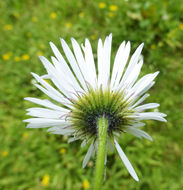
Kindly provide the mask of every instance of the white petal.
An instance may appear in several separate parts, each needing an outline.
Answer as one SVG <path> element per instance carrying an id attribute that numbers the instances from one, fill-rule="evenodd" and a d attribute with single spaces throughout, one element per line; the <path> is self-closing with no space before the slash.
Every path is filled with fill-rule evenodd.
<path id="1" fill-rule="evenodd" d="M 68 139 L 68 143 L 69 143 L 79 140 L 81 138 L 72 137 Z"/>
<path id="2" fill-rule="evenodd" d="M 30 118 L 32 119 L 27 119 L 23 121 L 25 122 L 29 122 L 29 125 L 28 123 L 27 128 L 42 128 L 54 126 L 65 126 L 69 124 L 63 120 L 50 119 L 40 118 Z"/>
<path id="3" fill-rule="evenodd" d="M 50 85 L 40 77 L 36 74 L 35 73 L 31 73 L 37 81 L 41 84 L 52 94 L 56 96 L 62 100 L 62 102 L 67 102 L 68 104 L 68 100 L 67 99 L 63 97 L 63 95 Z"/>
<path id="4" fill-rule="evenodd" d="M 64 105 L 65 101 L 64 103 L 64 99 L 57 96 L 44 88 L 40 85 L 36 84 L 34 84 L 35 86 L 48 96 L 54 100 L 58 102 L 63 104 Z M 68 104 L 67 104 L 68 106 L 70 105 Z"/>
<path id="5" fill-rule="evenodd" d="M 139 138 L 142 138 L 143 137 L 151 141 L 152 141 L 152 137 L 144 131 L 138 129 L 134 127 L 126 127 L 125 130 L 126 131 L 130 133 Z"/>
<path id="6" fill-rule="evenodd" d="M 93 140 L 89 148 L 85 157 L 83 161 L 82 167 L 85 168 L 85 167 L 90 159 L 91 156 L 94 149 Z"/>
<path id="7" fill-rule="evenodd" d="M 145 113 L 137 113 L 136 115 L 132 116 L 128 116 L 126 117 L 133 118 L 137 118 L 139 120 L 148 120 L 149 119 L 156 120 L 164 122 L 166 122 L 166 119 L 162 117 L 165 117 L 166 115 L 162 113 L 156 112 L 147 112 Z"/>
<path id="8" fill-rule="evenodd" d="M 103 68 L 105 71 L 105 76 L 104 74 L 105 78 L 103 79 L 105 82 L 105 87 L 106 87 L 109 81 L 110 73 L 110 64 L 111 52 L 112 38 L 112 34 L 111 34 L 107 37 L 106 38 L 104 44 L 103 50 L 104 56 L 104 60 L 103 64 L 106 64 L 102 66 L 104 67 Z"/>
<path id="9" fill-rule="evenodd" d="M 78 65 L 72 52 L 66 42 L 62 39 L 61 40 L 62 47 L 67 58 L 76 76 L 80 82 L 82 86 L 86 91 L 87 89 L 87 87 L 84 79 L 80 69 Z"/>
<path id="10" fill-rule="evenodd" d="M 137 181 L 139 181 L 139 179 L 137 175 L 130 162 L 121 148 L 117 141 L 114 139 L 114 142 L 117 150 L 119 154 L 121 159 L 129 172 L 132 177 Z"/>
<path id="11" fill-rule="evenodd" d="M 160 104 L 156 103 L 150 103 L 146 104 L 133 108 L 137 111 L 143 111 L 143 110 L 156 108 L 160 106 Z"/>
<path id="12" fill-rule="evenodd" d="M 112 39 L 112 35 L 110 35 L 106 37 L 103 47 L 101 39 L 99 39 L 98 46 L 98 52 L 97 50 L 98 58 L 98 86 L 99 88 L 101 84 L 104 87 L 102 88 L 106 88 L 108 84 L 110 75 L 110 61 L 111 47 Z"/>
<path id="13" fill-rule="evenodd" d="M 80 91 L 82 92 L 83 90 L 79 85 L 77 81 L 76 82 L 76 78 L 72 75 L 71 74 L 69 75 L 67 71 L 64 67 L 60 66 L 63 64 L 59 62 L 55 57 L 51 57 L 53 63 L 55 67 L 57 72 L 55 77 L 57 77 L 60 79 L 57 82 L 60 87 L 61 85 L 61 88 L 67 89 L 67 92 L 73 92 Z M 71 76 L 73 77 L 70 77 Z M 56 78 L 55 79 L 56 81 Z"/>
<path id="14" fill-rule="evenodd" d="M 61 107 L 54 104 L 48 100 L 42 100 L 37 98 L 27 97 L 28 98 L 24 98 L 24 99 L 34 103 L 37 104 L 42 105 L 42 106 L 50 108 L 56 110 L 63 112 L 64 109 L 65 111 L 65 109 Z"/>
<path id="15" fill-rule="evenodd" d="M 132 127 L 139 128 L 145 126 L 145 123 L 139 122 L 137 123 L 136 123 L 129 127 Z"/>
<path id="16" fill-rule="evenodd" d="M 130 107 L 131 108 L 133 108 L 137 106 L 143 102 L 146 98 L 150 96 L 149 94 L 146 94 L 138 100 L 135 104 Z"/>
<path id="17" fill-rule="evenodd" d="M 131 88 L 137 79 L 140 73 L 141 68 L 143 64 L 143 63 L 142 59 L 139 63 L 140 64 L 137 64 L 132 68 L 130 73 L 129 74 L 125 79 L 124 81 L 124 78 L 122 79 L 119 85 L 119 88 L 122 88 L 124 84 L 125 88 Z"/>
<path id="18" fill-rule="evenodd" d="M 90 73 L 91 80 L 90 83 L 94 89 L 96 86 L 97 78 L 95 65 L 93 56 L 92 49 L 91 45 L 88 39 L 86 39 L 85 42 L 85 50 L 84 48 L 85 56 L 85 60 L 87 65 L 88 71 L 88 73 Z"/>
<path id="19" fill-rule="evenodd" d="M 98 86 L 99 88 L 101 84 L 102 86 L 103 79 L 102 81 L 103 75 L 103 62 L 104 62 L 103 58 L 104 60 L 103 55 L 103 46 L 101 38 L 100 40 L 99 38 L 97 51 L 98 65 Z"/>
<path id="20" fill-rule="evenodd" d="M 85 79 L 88 83 L 91 83 L 92 78 L 90 77 L 90 73 L 92 72 L 87 72 L 90 70 L 87 70 L 87 65 L 84 59 L 83 54 L 79 45 L 75 39 L 73 38 L 71 39 L 73 48 L 75 55 L 75 56 L 80 67 L 82 73 Z"/>
<path id="21" fill-rule="evenodd" d="M 52 127 L 50 128 L 46 131 L 52 133 L 50 134 L 55 134 L 68 135 L 72 135 L 74 131 L 72 128 L 67 128 L 69 127 L 65 128 L 67 127 L 63 128 L 65 127 Z"/>
<path id="22" fill-rule="evenodd" d="M 60 118 L 64 116 L 69 112 L 68 110 L 64 110 L 64 108 L 62 112 L 61 111 L 57 111 L 43 108 L 35 107 L 33 108 L 31 108 L 27 109 L 28 113 L 26 114 L 34 117 L 41 117 L 45 118 L 56 119 Z"/>
<path id="23" fill-rule="evenodd" d="M 111 89 L 113 86 L 115 81 L 119 68 L 123 70 L 124 69 L 120 67 L 120 64 L 123 57 L 120 56 L 124 54 L 122 54 L 124 51 L 125 45 L 125 41 L 123 41 L 119 47 L 115 57 L 112 71 L 111 82 Z M 122 66 L 125 67 L 125 66 L 126 65 Z"/>
<path id="24" fill-rule="evenodd" d="M 110 84 L 114 86 L 110 86 L 114 88 L 112 89 L 116 89 L 118 86 L 123 73 L 125 67 L 127 63 L 127 61 L 129 57 L 131 46 L 130 47 L 130 43 L 129 41 L 123 49 L 123 42 L 119 48 L 115 58 L 115 62 L 117 66 L 116 67 L 115 69 L 117 69 L 117 73 L 116 76 L 114 75 L 115 78 L 116 77 L 114 82 L 111 82 L 115 84 Z M 114 67 L 113 68 L 114 70 Z"/>
<path id="25" fill-rule="evenodd" d="M 132 97 L 137 95 L 138 94 L 143 94 L 141 93 L 145 91 L 146 90 L 147 92 L 146 88 L 147 90 L 149 86 L 152 86 L 150 85 L 154 83 L 152 82 L 156 77 L 159 73 L 159 71 L 157 72 L 153 73 L 155 74 L 150 74 L 146 75 L 139 80 L 132 88 L 129 93 L 129 96 L 132 95 Z"/>
<path id="26" fill-rule="evenodd" d="M 81 90 L 80 89 L 79 85 L 75 77 L 70 69 L 68 65 L 59 51 L 55 45 L 51 42 L 50 41 L 50 45 L 56 57 L 59 62 L 59 64 L 56 62 L 54 62 L 54 64 L 57 69 L 57 70 L 61 70 L 65 75 L 64 77 L 66 76 L 67 79 L 68 77 L 70 82 L 71 80 L 74 86 L 77 90 Z"/>
<path id="27" fill-rule="evenodd" d="M 39 57 L 44 66 L 51 78 L 51 79 L 58 89 L 69 98 L 71 98 L 71 94 L 66 90 L 69 88 L 65 87 L 67 88 L 64 88 L 61 83 L 63 80 L 61 76 L 61 75 L 58 70 L 55 69 L 55 68 L 45 57 L 41 56 Z"/>
<path id="28" fill-rule="evenodd" d="M 143 42 L 136 50 L 134 54 L 132 56 L 129 63 L 124 75 L 122 79 L 122 81 L 126 81 L 127 78 L 130 74 L 134 67 L 137 63 L 139 59 L 139 57 L 141 53 L 142 49 L 144 45 Z"/>

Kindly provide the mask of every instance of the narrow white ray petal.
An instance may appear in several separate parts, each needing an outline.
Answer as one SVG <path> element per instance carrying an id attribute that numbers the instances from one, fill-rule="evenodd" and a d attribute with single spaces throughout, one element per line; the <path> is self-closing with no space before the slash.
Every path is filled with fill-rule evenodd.
<path id="1" fill-rule="evenodd" d="M 149 90 L 155 83 L 153 80 L 152 82 L 151 82 L 142 89 L 141 88 L 141 92 L 140 90 L 135 94 L 136 98 L 137 99 Z"/>
<path id="2" fill-rule="evenodd" d="M 56 131 L 65 130 L 70 129 L 69 130 L 72 128 L 69 129 L 68 126 L 68 122 L 66 127 L 66 125 L 60 126 L 55 126 L 48 129 L 47 132 L 51 132 Z"/>
<path id="3" fill-rule="evenodd" d="M 83 54 L 79 45 L 75 39 L 73 38 L 71 38 L 73 48 L 76 59 L 80 67 L 82 73 L 85 79 L 88 83 L 92 83 L 91 82 L 92 79 L 90 73 L 92 72 L 88 72 L 87 65 L 84 59 Z"/>
<path id="4" fill-rule="evenodd" d="M 49 132 L 52 134 L 56 134 L 67 135 L 72 135 L 74 131 L 72 128 L 63 128 L 57 127 L 54 127 L 50 128 L 46 131 Z"/>
<path id="5" fill-rule="evenodd" d="M 67 126 L 68 124 L 69 123 L 64 120 L 56 120 L 52 119 L 40 118 L 30 118 L 32 119 L 27 119 L 23 121 L 25 122 L 29 122 L 29 125 L 28 123 L 27 128 L 44 128 L 54 126 Z"/>
<path id="6" fill-rule="evenodd" d="M 90 142 L 91 138 L 87 139 L 84 139 L 81 144 L 81 148 L 82 148 L 88 144 Z"/>
<path id="7" fill-rule="evenodd" d="M 41 56 L 39 57 L 44 66 L 51 78 L 51 79 L 58 89 L 69 98 L 71 98 L 69 97 L 71 96 L 69 92 L 59 83 L 63 81 L 61 76 L 58 72 L 53 66 L 45 57 Z"/>
<path id="8" fill-rule="evenodd" d="M 143 102 L 144 102 L 145 99 L 150 96 L 149 94 L 145 94 L 144 96 L 140 98 L 137 102 L 130 107 L 131 108 L 133 108 L 137 106 Z"/>
<path id="9" fill-rule="evenodd" d="M 129 127 L 134 127 L 139 128 L 145 126 L 145 123 L 139 122 L 137 123 L 136 123 Z"/>
<path id="10" fill-rule="evenodd" d="M 52 110 L 43 108 L 35 107 L 33 108 L 31 108 L 27 109 L 28 113 L 26 114 L 34 117 L 40 117 L 54 119 L 58 119 L 63 117 L 64 115 L 64 119 L 66 115 L 69 111 L 65 109 L 65 111 L 63 108 L 63 112 L 59 111 Z"/>
<path id="11" fill-rule="evenodd" d="M 151 84 L 152 81 L 156 78 L 159 73 L 159 71 L 155 72 L 154 74 L 150 74 L 146 75 L 139 80 L 132 88 L 131 90 L 131 94 L 134 93 L 135 95 L 142 91 L 150 84 Z"/>
<path id="12" fill-rule="evenodd" d="M 80 69 L 78 65 L 72 52 L 66 42 L 62 39 L 61 40 L 62 47 L 67 58 L 76 76 L 80 82 L 82 86 L 86 91 L 87 89 L 86 83 L 85 81 L 82 74 Z"/>
<path id="13" fill-rule="evenodd" d="M 85 157 L 83 161 L 82 167 L 85 168 L 85 167 L 90 159 L 91 156 L 94 149 L 93 140 L 89 148 Z"/>
<path id="14" fill-rule="evenodd" d="M 60 135 L 69 136 L 73 134 L 73 130 L 64 130 L 62 131 L 58 131 L 50 132 L 50 134 L 56 134 Z"/>
<path id="15" fill-rule="evenodd" d="M 72 137 L 68 139 L 68 143 L 71 143 L 80 139 L 81 138 Z"/>
<path id="16" fill-rule="evenodd" d="M 122 88 L 123 86 L 124 85 L 126 89 L 127 91 L 127 89 L 132 87 L 138 77 L 140 73 L 141 68 L 143 64 L 143 63 L 142 59 L 139 63 L 140 64 L 136 64 L 132 69 L 130 74 L 129 72 L 129 74 L 126 78 L 125 80 L 121 80 L 120 85 L 119 83 L 119 88 Z"/>
<path id="17" fill-rule="evenodd" d="M 145 113 L 137 113 L 136 115 L 132 116 L 126 116 L 129 118 L 137 118 L 139 120 L 148 120 L 149 119 L 156 120 L 164 122 L 166 122 L 166 119 L 162 117 L 164 117 L 167 115 L 162 113 L 156 112 L 147 112 Z"/>
<path id="18" fill-rule="evenodd" d="M 98 46 L 98 77 L 98 86 L 102 85 L 104 89 L 105 88 L 106 88 L 108 84 L 110 75 L 110 61 L 111 47 L 112 39 L 112 35 L 108 35 L 110 36 L 107 36 L 104 42 L 104 45 L 102 45 L 102 43 L 101 39 L 99 39 Z"/>
<path id="19" fill-rule="evenodd" d="M 103 75 L 102 77 L 103 71 L 103 62 L 104 62 L 103 58 L 104 60 L 103 55 L 103 46 L 102 41 L 103 40 L 99 39 L 98 44 L 97 52 L 98 66 L 97 64 L 98 68 L 98 86 L 99 88 L 101 84 L 102 86 L 102 82 L 103 80 L 102 81 Z"/>
<path id="20" fill-rule="evenodd" d="M 121 56 L 124 50 L 125 46 L 125 41 L 123 41 L 119 47 L 115 57 L 113 66 L 111 80 L 111 84 L 110 84 L 112 89 L 113 86 L 116 78 L 116 74 L 117 75 L 121 60 L 122 60 Z"/>
<path id="21" fill-rule="evenodd" d="M 75 77 L 69 67 L 65 60 L 55 45 L 51 42 L 50 41 L 50 45 L 56 57 L 59 62 L 59 64 L 56 62 L 54 63 L 57 69 L 60 68 L 59 70 L 61 70 L 63 74 L 64 72 L 67 77 L 68 75 L 69 80 L 72 81 L 73 84 L 77 90 L 81 90 L 80 89 L 79 85 Z"/>
<path id="22" fill-rule="evenodd" d="M 146 104 L 133 108 L 137 111 L 142 111 L 148 109 L 152 109 L 156 108 L 160 106 L 160 104 L 156 103 L 149 103 L 147 104 Z"/>
<path id="23" fill-rule="evenodd" d="M 40 77 L 43 79 L 50 79 L 50 76 L 47 74 L 43 75 Z"/>
<path id="24" fill-rule="evenodd" d="M 134 95 L 133 93 L 129 99 L 129 102 L 130 100 L 132 104 L 140 97 L 152 87 L 155 83 L 154 81 L 150 83 L 144 88 L 139 91 L 137 90 L 138 91 L 134 92 Z M 128 96 L 124 97 L 127 98 L 127 97 Z"/>
<path id="25" fill-rule="evenodd" d="M 115 81 L 114 87 L 113 87 L 114 89 L 118 88 L 119 83 L 121 78 L 123 74 L 124 69 L 127 63 L 130 53 L 131 45 L 130 47 L 130 42 L 127 42 L 127 43 L 124 49 L 121 48 L 116 56 L 117 56 L 116 61 L 120 62 L 119 63 L 119 65 L 117 69 L 117 75 Z"/>
<path id="26" fill-rule="evenodd" d="M 37 123 L 46 123 L 57 124 L 55 125 L 59 124 L 57 125 L 65 123 L 65 120 L 58 119 L 54 119 L 42 118 L 32 118 L 23 120 L 24 122 Z"/>
<path id="27" fill-rule="evenodd" d="M 140 130 L 134 127 L 126 127 L 125 130 L 126 131 L 139 138 L 142 138 L 143 137 L 151 141 L 152 141 L 152 137 L 144 131 L 142 130 Z"/>
<path id="28" fill-rule="evenodd" d="M 114 147 L 110 140 L 108 138 L 107 140 L 107 146 L 108 150 L 112 153 L 114 152 Z"/>
<path id="29" fill-rule="evenodd" d="M 64 100 L 63 101 L 67 99 L 63 99 L 63 96 L 63 95 L 54 88 L 49 84 L 41 78 L 41 77 L 34 73 L 31 73 L 36 80 L 41 84 L 49 91 L 62 99 Z"/>
<path id="30" fill-rule="evenodd" d="M 95 65 L 94 60 L 92 49 L 91 45 L 88 39 L 86 39 L 85 42 L 85 50 L 84 48 L 85 56 L 85 60 L 87 65 L 88 73 L 90 73 L 91 80 L 90 83 L 94 89 L 96 86 L 97 78 Z"/>
<path id="31" fill-rule="evenodd" d="M 49 108 L 63 112 L 64 109 L 65 111 L 65 109 L 61 107 L 54 104 L 48 100 L 46 99 L 47 100 L 42 100 L 37 98 L 27 97 L 28 98 L 24 98 L 24 99 L 39 105 Z"/>
<path id="32" fill-rule="evenodd" d="M 122 79 L 122 81 L 126 81 L 126 79 L 130 74 L 134 67 L 137 63 L 139 59 L 139 57 L 141 53 L 142 49 L 144 45 L 144 43 L 142 43 L 136 50 L 132 56 L 129 63 L 124 75 Z"/>
<path id="33" fill-rule="evenodd" d="M 67 89 L 68 93 L 69 92 L 84 91 L 83 90 L 79 85 L 78 82 L 77 82 L 75 77 L 72 77 L 72 80 L 69 76 L 66 70 L 64 70 L 66 69 L 61 67 L 61 63 L 54 57 L 51 57 L 53 63 L 55 67 L 57 72 L 56 75 L 57 73 L 56 78 L 59 74 L 59 82 L 58 80 L 59 85 L 63 86 L 64 89 Z"/>
<path id="34" fill-rule="evenodd" d="M 139 179 L 129 160 L 128 159 L 120 146 L 116 140 L 114 138 L 114 142 L 117 150 L 119 154 L 121 159 L 129 172 L 132 177 L 137 181 L 139 181 Z"/>
<path id="35" fill-rule="evenodd" d="M 54 100 L 60 103 L 64 104 L 63 98 L 58 97 L 58 96 L 51 92 L 47 90 L 40 85 L 36 84 L 34 84 L 35 86 L 48 96 Z"/>
<path id="36" fill-rule="evenodd" d="M 103 73 L 104 78 L 103 79 L 103 83 L 106 85 L 103 87 L 106 87 L 109 81 L 110 73 L 110 66 L 111 52 L 112 38 L 112 34 L 111 34 L 107 37 L 106 38 L 104 42 L 103 52 L 104 54 L 103 56 L 104 60 L 103 65 L 103 70 L 105 70 L 104 75 Z"/>

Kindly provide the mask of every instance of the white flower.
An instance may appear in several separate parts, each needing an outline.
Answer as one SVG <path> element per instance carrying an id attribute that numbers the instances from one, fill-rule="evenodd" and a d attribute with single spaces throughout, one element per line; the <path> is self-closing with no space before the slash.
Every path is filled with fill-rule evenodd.
<path id="1" fill-rule="evenodd" d="M 39 84 L 34 84 L 53 101 L 45 99 L 44 100 L 28 97 L 25 99 L 40 106 L 27 109 L 27 115 L 33 116 L 34 118 L 23 120 L 28 123 L 27 128 L 40 128 L 51 127 L 47 130 L 54 134 L 60 134 L 70 136 L 69 142 L 82 139 L 82 147 L 89 143 L 91 143 L 83 162 L 84 168 L 92 155 L 94 156 L 97 149 L 97 119 L 102 115 L 109 120 L 107 146 L 109 149 L 114 144 L 124 164 L 133 178 L 138 182 L 138 178 L 132 166 L 119 145 L 116 139 L 124 132 L 128 132 L 140 138 L 152 139 L 146 132 L 140 130 L 145 124 L 140 121 L 149 119 L 167 122 L 164 118 L 166 115 L 159 112 L 144 112 L 148 109 L 156 109 L 160 104 L 154 103 L 142 104 L 149 95 L 145 93 L 155 84 L 154 80 L 159 72 L 148 74 L 139 79 L 138 78 L 143 64 L 143 60 L 141 54 L 143 43 L 139 46 L 130 58 L 130 42 L 123 42 L 117 51 L 112 68 L 111 64 L 111 52 L 112 34 L 106 37 L 103 45 L 101 38 L 98 42 L 97 57 L 97 64 L 95 64 L 91 46 L 88 39 L 85 40 L 85 44 L 80 46 L 75 39 L 71 39 L 72 42 L 73 52 L 71 50 L 63 39 L 61 39 L 61 44 L 67 60 L 64 59 L 62 55 L 54 44 L 50 43 L 52 49 L 54 53 L 55 57 L 51 56 L 52 64 L 49 60 L 42 56 L 40 58 L 48 74 L 41 76 L 31 73 Z M 49 79 L 54 86 L 50 85 L 45 79 Z M 107 160 L 107 152 L 106 156 L 105 165 Z"/>

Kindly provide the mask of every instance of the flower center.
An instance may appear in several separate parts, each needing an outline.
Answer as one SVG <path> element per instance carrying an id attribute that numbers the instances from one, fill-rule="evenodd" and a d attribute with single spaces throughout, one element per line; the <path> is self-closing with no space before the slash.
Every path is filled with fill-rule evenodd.
<path id="1" fill-rule="evenodd" d="M 70 114 L 69 115 L 69 119 L 71 122 L 73 127 L 77 129 L 77 133 L 79 133 L 75 135 L 81 135 L 91 137 L 95 136 L 96 138 L 97 136 L 97 122 L 100 117 L 105 117 L 108 121 L 108 135 L 112 136 L 114 131 L 115 132 L 121 132 L 123 131 L 123 127 L 133 124 L 133 120 L 126 117 L 128 116 L 128 115 L 133 113 L 133 109 L 129 109 L 129 102 L 126 100 L 124 100 L 124 93 L 119 91 L 111 92 L 109 88 L 103 91 L 102 88 L 95 90 L 94 90 L 90 88 L 88 92 L 86 94 L 82 95 L 77 95 L 78 97 L 77 101 L 73 101 L 73 105 L 74 107 Z"/>

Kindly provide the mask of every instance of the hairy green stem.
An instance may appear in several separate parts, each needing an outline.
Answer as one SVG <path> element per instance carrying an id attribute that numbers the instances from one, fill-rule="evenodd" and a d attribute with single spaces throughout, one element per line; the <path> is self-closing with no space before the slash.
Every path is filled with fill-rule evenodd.
<path id="1" fill-rule="evenodd" d="M 94 179 L 94 185 L 93 190 L 101 190 L 102 182 L 103 184 L 104 170 L 105 155 L 106 151 L 106 142 L 107 134 L 108 124 L 108 120 L 106 118 L 102 117 L 98 119 L 98 124 L 97 122 L 98 128 L 98 148 L 96 164 L 96 169 Z"/>

